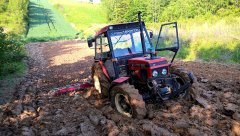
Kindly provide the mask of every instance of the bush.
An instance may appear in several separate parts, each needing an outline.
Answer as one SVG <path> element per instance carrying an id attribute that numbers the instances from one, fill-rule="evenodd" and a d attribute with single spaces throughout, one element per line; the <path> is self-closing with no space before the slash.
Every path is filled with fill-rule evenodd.
<path id="1" fill-rule="evenodd" d="M 24 43 L 21 39 L 20 41 L 21 38 L 13 34 L 7 34 L 2 31 L 4 31 L 2 27 L 0 27 L 0 65 L 1 63 L 0 72 L 0 77 L 9 75 L 14 73 L 23 71 L 23 70 L 25 66 L 22 62 L 23 59 L 26 55 L 23 45 L 24 45 Z"/>
<path id="2" fill-rule="evenodd" d="M 2 76 L 6 76 L 7 75 L 17 73 L 15 72 L 22 73 L 25 68 L 26 67 L 24 63 L 20 62 L 6 62 L 8 63 L 4 63 L 0 69 L 0 73 L 1 71 L 0 75 Z"/>
<path id="3" fill-rule="evenodd" d="M 26 33 L 27 27 L 28 6 L 29 1 L 30 0 L 0 0 L 0 26 L 3 26 L 5 29 L 5 31 L 10 32 L 16 34 L 24 35 Z"/>

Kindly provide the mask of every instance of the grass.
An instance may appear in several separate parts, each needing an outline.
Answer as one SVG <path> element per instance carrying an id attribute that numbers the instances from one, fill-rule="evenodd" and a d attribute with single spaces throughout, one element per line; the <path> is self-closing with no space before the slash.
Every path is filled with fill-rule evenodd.
<path id="1" fill-rule="evenodd" d="M 86 38 L 89 36 L 93 35 L 95 32 L 97 30 L 107 23 L 106 14 L 106 13 L 102 7 L 100 6 L 102 5 L 86 3 L 79 2 L 76 0 L 67 0 L 69 1 L 61 0 L 50 0 L 51 3 L 57 8 L 60 13 L 62 13 L 66 20 L 68 20 L 79 32 L 80 30 L 81 37 Z"/>
<path id="2" fill-rule="evenodd" d="M 21 35 L 25 35 L 27 27 L 27 20 L 28 6 L 29 0 L 0 0 L 0 26 L 3 27 L 5 32 Z"/>
<path id="3" fill-rule="evenodd" d="M 12 62 L 5 63 L 0 67 L 2 67 L 1 69 L 0 80 L 11 77 L 22 77 L 20 76 L 24 75 L 25 71 L 27 67 L 26 63 L 22 61 L 16 61 Z"/>
<path id="4" fill-rule="evenodd" d="M 24 43 L 21 39 L 21 37 L 15 35 L 3 33 L 3 30 L 0 26 L 0 65 L 1 63 L 0 72 L 0 79 L 2 79 L 10 75 L 14 75 L 13 74 L 17 75 L 21 75 L 21 73 L 23 73 L 26 68 L 26 65 L 23 60 L 26 56 L 26 53 L 24 47 Z"/>
<path id="5" fill-rule="evenodd" d="M 29 5 L 29 29 L 27 35 L 27 39 L 30 41 L 47 41 L 52 40 L 67 39 L 71 39 L 76 37 L 78 33 L 78 31 L 73 28 L 70 23 L 67 22 L 61 14 L 59 14 L 57 10 L 46 0 L 30 0 Z"/>
<path id="6" fill-rule="evenodd" d="M 240 17 L 226 17 L 221 19 L 214 19 L 203 20 L 197 19 L 181 20 L 178 22 L 180 42 L 181 47 L 177 57 L 184 60 L 198 60 L 211 61 L 229 63 L 240 63 Z M 156 31 L 158 31 L 156 26 L 161 24 L 148 24 L 148 26 Z M 166 53 L 163 54 L 166 55 Z"/>
<path id="7" fill-rule="evenodd" d="M 1 0 L 0 3 L 0 79 L 1 85 L 3 80 L 4 81 L 8 79 L 14 80 L 14 78 L 17 78 L 22 76 L 26 70 L 27 66 L 25 62 L 24 61 L 25 56 L 26 58 L 26 54 L 24 46 L 25 42 L 23 42 L 24 37 L 26 33 L 27 27 L 27 22 L 28 8 L 29 0 Z M 1 88 L 0 88 L 1 91 L 3 89 Z"/>
<path id="8" fill-rule="evenodd" d="M 197 21 L 193 22 L 193 20 L 182 22 L 182 25 L 180 25 L 180 33 L 182 36 L 183 48 L 189 48 L 184 50 L 188 52 L 189 53 L 185 53 L 185 55 L 179 56 L 187 60 L 194 60 L 201 59 L 207 61 L 213 61 L 231 63 L 235 62 L 240 63 L 240 19 L 239 17 L 231 18 L 225 17 L 214 22 L 206 21 Z"/>

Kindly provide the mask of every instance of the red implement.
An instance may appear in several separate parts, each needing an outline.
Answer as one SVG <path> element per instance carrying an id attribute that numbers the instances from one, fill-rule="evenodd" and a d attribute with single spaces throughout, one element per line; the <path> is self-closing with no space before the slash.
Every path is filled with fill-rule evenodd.
<path id="1" fill-rule="evenodd" d="M 63 94 L 64 93 L 73 91 L 86 89 L 94 86 L 92 85 L 94 84 L 88 83 L 76 83 L 78 84 L 68 85 L 66 87 L 56 88 L 52 90 L 55 96 L 56 95 Z"/>

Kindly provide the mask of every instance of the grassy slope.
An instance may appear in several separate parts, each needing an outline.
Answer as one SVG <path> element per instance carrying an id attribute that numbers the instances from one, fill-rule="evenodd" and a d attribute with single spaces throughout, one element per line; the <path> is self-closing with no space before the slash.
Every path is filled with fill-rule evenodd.
<path id="1" fill-rule="evenodd" d="M 230 63 L 240 63 L 240 17 L 227 17 L 219 19 L 214 17 L 211 19 L 197 19 L 179 20 L 178 23 L 180 42 L 181 47 L 177 57 L 178 58 L 186 60 L 199 60 L 212 61 Z M 158 34 L 159 28 L 161 24 L 151 24 L 147 24 L 148 28 L 153 29 L 156 34 Z M 160 55 L 165 56 L 169 53 L 165 52 Z"/>
<path id="2" fill-rule="evenodd" d="M 41 41 L 53 40 L 62 39 L 67 39 L 74 38 L 78 32 L 66 21 L 65 20 L 63 16 L 58 13 L 50 3 L 46 0 L 40 0 L 42 1 L 36 0 L 30 0 L 29 9 L 29 29 L 27 37 L 29 40 L 36 41 L 34 40 Z"/>
<path id="3" fill-rule="evenodd" d="M 104 24 L 107 22 L 106 15 L 106 14 L 100 5 L 91 4 L 87 3 L 82 3 L 78 2 L 75 0 L 63 1 L 65 0 L 50 0 L 50 1 L 64 16 L 67 20 L 73 24 L 74 24 L 75 28 L 81 32 L 82 32 L 82 36 L 86 38 L 87 37 L 94 33 L 95 30 L 103 26 L 100 24 Z"/>
<path id="4" fill-rule="evenodd" d="M 231 63 L 235 62 L 240 63 L 240 17 L 225 17 L 212 22 L 208 20 L 203 20 L 199 21 L 195 20 L 190 20 L 181 22 L 180 29 L 181 38 L 183 42 L 183 49 L 180 55 L 183 59 L 190 60 L 202 59 L 208 61 L 213 61 Z"/>

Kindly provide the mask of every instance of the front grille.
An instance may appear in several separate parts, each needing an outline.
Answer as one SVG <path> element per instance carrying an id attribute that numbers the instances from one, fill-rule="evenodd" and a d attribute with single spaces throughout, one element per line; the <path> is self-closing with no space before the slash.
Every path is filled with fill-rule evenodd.
<path id="1" fill-rule="evenodd" d="M 149 67 L 156 66 L 160 65 L 167 64 L 167 60 L 163 60 L 165 61 L 162 61 L 150 64 L 147 64 L 147 68 L 149 65 Z"/>

